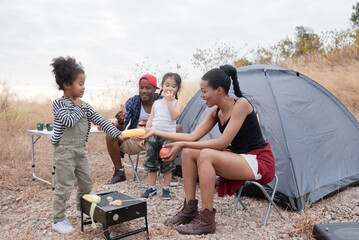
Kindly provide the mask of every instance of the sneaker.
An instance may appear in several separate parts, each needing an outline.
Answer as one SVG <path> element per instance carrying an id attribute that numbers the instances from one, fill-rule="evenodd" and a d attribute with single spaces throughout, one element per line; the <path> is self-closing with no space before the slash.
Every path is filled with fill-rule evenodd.
<path id="1" fill-rule="evenodd" d="M 147 198 L 157 195 L 157 190 L 155 189 L 148 188 L 141 196 L 141 198 Z"/>
<path id="2" fill-rule="evenodd" d="M 72 232 L 76 230 L 71 226 L 71 225 L 67 219 L 64 220 L 60 222 L 54 223 L 52 223 L 52 229 L 57 232 L 61 234 L 67 234 Z"/>
<path id="3" fill-rule="evenodd" d="M 178 180 L 177 179 L 173 174 L 171 179 L 170 186 L 172 187 L 180 185 L 179 184 Z"/>
<path id="4" fill-rule="evenodd" d="M 120 182 L 126 181 L 126 177 L 124 168 L 120 168 L 122 169 L 115 169 L 114 175 L 113 175 L 112 179 L 107 182 L 106 185 L 114 184 Z"/>
<path id="5" fill-rule="evenodd" d="M 163 189 L 162 198 L 162 199 L 167 200 L 171 199 L 170 190 L 166 189 Z"/>
<path id="6" fill-rule="evenodd" d="M 76 211 L 76 215 L 75 213 L 76 217 L 81 217 L 81 211 L 77 210 Z M 90 216 L 86 215 L 88 214 L 83 213 L 83 218 L 85 219 L 86 218 L 90 218 Z"/>

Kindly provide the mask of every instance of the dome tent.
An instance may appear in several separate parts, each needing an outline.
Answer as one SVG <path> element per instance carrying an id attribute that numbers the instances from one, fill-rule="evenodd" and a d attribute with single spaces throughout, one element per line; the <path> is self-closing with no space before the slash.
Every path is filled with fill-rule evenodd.
<path id="1" fill-rule="evenodd" d="M 359 123 L 340 101 L 322 86 L 309 78 L 295 71 L 281 67 L 266 65 L 251 65 L 251 66 L 237 68 L 239 84 L 244 96 L 251 102 L 258 116 L 262 132 L 266 141 L 271 144 L 276 163 L 276 173 L 279 178 L 279 182 L 275 199 L 279 204 L 288 206 L 292 209 L 299 211 L 304 210 L 305 205 L 310 205 L 324 197 L 354 183 L 359 182 Z M 200 90 L 192 98 L 183 111 L 179 120 L 184 132 L 190 133 L 204 118 L 209 110 L 200 97 Z M 216 125 L 208 135 L 203 139 L 217 138 L 220 134 Z M 267 185 L 268 192 L 272 189 L 272 183 Z M 175 162 L 181 164 L 180 157 Z M 232 89 L 229 95 L 233 95 Z"/>

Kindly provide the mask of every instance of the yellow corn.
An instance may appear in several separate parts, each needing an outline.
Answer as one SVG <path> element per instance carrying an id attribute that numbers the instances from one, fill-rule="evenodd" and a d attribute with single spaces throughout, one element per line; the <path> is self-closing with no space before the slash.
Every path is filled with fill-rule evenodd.
<path id="1" fill-rule="evenodd" d="M 86 201 L 91 202 L 90 213 L 90 215 L 92 223 L 92 227 L 94 228 L 96 227 L 93 217 L 95 208 L 96 208 L 97 203 L 100 203 L 101 201 L 101 197 L 97 195 L 93 194 L 86 194 L 82 196 Z"/>
<path id="2" fill-rule="evenodd" d="M 93 203 L 99 203 L 101 200 L 100 196 L 93 194 L 86 194 L 82 196 L 84 197 L 83 198 L 87 201 Z"/>
<path id="3" fill-rule="evenodd" d="M 127 138 L 135 137 L 139 137 L 144 135 L 145 134 L 145 130 L 141 128 L 136 128 L 138 129 L 132 129 L 123 131 L 122 133 L 122 137 L 129 137 Z"/>

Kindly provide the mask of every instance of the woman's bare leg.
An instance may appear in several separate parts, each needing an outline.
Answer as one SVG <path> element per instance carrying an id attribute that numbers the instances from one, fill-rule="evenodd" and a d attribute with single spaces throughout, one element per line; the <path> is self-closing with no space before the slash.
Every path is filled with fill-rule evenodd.
<path id="1" fill-rule="evenodd" d="M 199 156 L 200 152 L 200 150 L 192 149 L 187 149 L 187 148 L 183 150 L 182 157 L 182 174 L 185 192 L 186 204 L 190 200 L 194 200 L 195 198 L 196 187 L 197 179 L 197 160 Z"/>
<path id="2" fill-rule="evenodd" d="M 200 185 L 201 194 L 202 200 L 202 210 L 206 209 L 213 210 L 213 202 L 215 187 L 216 175 L 218 175 L 228 179 L 239 180 L 254 180 L 254 175 L 246 160 L 241 156 L 237 154 L 229 152 L 224 151 L 220 151 L 209 149 L 203 149 L 200 153 L 197 163 Z"/>

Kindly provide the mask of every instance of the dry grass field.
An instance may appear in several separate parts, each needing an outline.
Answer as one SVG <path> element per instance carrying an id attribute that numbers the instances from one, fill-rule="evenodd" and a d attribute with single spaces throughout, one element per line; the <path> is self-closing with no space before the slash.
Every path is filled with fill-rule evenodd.
<path id="1" fill-rule="evenodd" d="M 51 223 L 52 191 L 50 187 L 42 182 L 32 181 L 31 172 L 31 159 L 30 138 L 26 130 L 34 129 L 37 122 L 52 123 L 52 99 L 45 100 L 40 103 L 34 100 L 20 100 L 9 91 L 4 85 L 0 94 L 0 163 L 0 220 L 1 232 L 0 239 L 102 239 L 101 228 L 88 230 L 83 233 L 79 231 L 66 237 L 51 232 Z M 293 69 L 309 77 L 318 82 L 330 91 L 359 119 L 359 60 L 355 57 L 348 60 L 339 61 L 334 64 L 314 58 L 310 59 L 299 59 L 295 61 L 284 63 L 283 66 Z M 348 201 L 355 195 L 358 200 L 358 186 L 343 192 L 341 197 L 335 196 L 325 200 L 325 204 L 319 203 L 314 204 L 314 211 L 309 209 L 304 217 L 289 211 L 283 210 L 285 216 L 293 218 L 292 222 L 280 220 L 274 211 L 271 216 L 276 219 L 268 230 L 248 231 L 253 226 L 237 225 L 248 235 L 238 235 L 238 238 L 254 236 L 250 239 L 266 239 L 310 239 L 312 226 L 315 220 L 319 220 L 319 215 L 326 212 L 333 213 L 336 205 L 335 201 L 343 201 L 339 198 L 345 196 Z M 88 145 L 88 152 L 94 186 L 93 192 L 110 190 L 102 186 L 112 176 L 112 165 L 106 150 L 104 136 L 91 136 Z M 36 143 L 36 157 L 37 175 L 50 180 L 50 155 L 51 149 L 48 139 L 42 138 Z M 194 236 L 180 236 L 172 229 L 166 229 L 159 225 L 163 219 L 150 218 L 151 239 L 166 239 L 171 238 L 194 239 Z M 140 174 L 142 181 L 140 186 L 133 181 L 131 169 L 127 168 L 128 186 L 114 186 L 127 190 L 131 193 L 140 194 L 146 186 L 145 173 Z M 193 86 L 185 86 L 180 97 L 186 104 L 198 88 Z M 105 118 L 113 118 L 117 108 L 107 110 L 97 109 Z M 218 234 L 198 237 L 202 239 L 220 239 L 226 236 L 220 230 Z M 355 215 L 342 216 L 336 211 L 337 221 L 353 221 Z M 182 190 L 179 186 L 174 192 L 176 196 L 173 201 L 180 203 L 183 198 Z M 226 213 L 221 210 L 223 215 L 228 214 L 229 208 L 233 205 L 234 199 L 225 198 L 224 200 L 215 200 L 230 202 Z M 230 217 L 218 220 L 220 225 L 224 228 L 226 219 L 230 222 Z M 265 204 L 259 200 L 251 200 L 249 204 Z M 74 204 L 73 193 L 69 203 L 72 210 Z M 74 213 L 69 213 L 71 221 L 75 221 Z M 255 225 L 261 223 L 262 216 L 259 216 Z M 155 201 L 151 200 L 148 204 L 157 205 Z M 229 239 L 237 239 L 231 235 L 227 235 Z M 151 211 L 162 210 L 151 207 Z M 284 233 L 281 228 L 289 230 Z M 241 211 L 236 210 L 239 217 Z M 79 230 L 79 224 L 74 226 Z M 140 239 L 145 235 L 138 235 Z M 171 206 L 164 203 L 165 207 Z M 350 205 L 349 209 L 354 207 Z M 159 197 L 157 201 L 161 201 Z"/>

